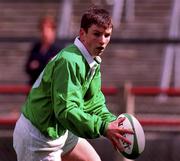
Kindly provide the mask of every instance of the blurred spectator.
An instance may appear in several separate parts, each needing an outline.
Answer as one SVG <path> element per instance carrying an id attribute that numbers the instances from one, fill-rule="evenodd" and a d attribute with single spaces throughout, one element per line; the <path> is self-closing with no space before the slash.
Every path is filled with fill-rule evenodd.
<path id="1" fill-rule="evenodd" d="M 29 76 L 29 84 L 32 85 L 35 81 L 50 59 L 57 54 L 60 49 L 59 44 L 57 47 L 56 40 L 56 24 L 54 18 L 50 16 L 45 16 L 40 20 L 39 25 L 40 35 L 40 39 L 35 43 L 33 45 L 26 63 L 25 69 L 26 67 L 26 72 Z"/>

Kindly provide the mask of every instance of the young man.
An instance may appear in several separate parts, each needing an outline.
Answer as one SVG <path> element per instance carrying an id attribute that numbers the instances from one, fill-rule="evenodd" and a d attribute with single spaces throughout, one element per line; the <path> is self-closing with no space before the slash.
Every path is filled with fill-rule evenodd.
<path id="1" fill-rule="evenodd" d="M 55 57 L 49 62 L 33 86 L 30 92 L 14 131 L 14 147 L 17 154 L 18 161 L 80 161 L 100 161 L 101 159 L 93 148 L 84 138 L 97 138 L 101 136 L 107 137 L 112 143 L 117 150 L 123 151 L 122 147 L 119 143 L 119 139 L 121 139 L 130 144 L 130 143 L 127 139 L 123 137 L 124 132 L 132 134 L 133 132 L 127 129 L 123 129 L 117 126 L 125 120 L 122 118 L 118 119 L 112 114 L 108 110 L 105 104 L 105 98 L 101 91 L 101 87 L 100 64 L 101 60 L 100 56 L 103 52 L 110 40 L 113 26 L 111 19 L 107 11 L 103 9 L 93 8 L 85 13 L 82 17 L 79 35 L 75 40 L 73 44 L 65 48 Z"/>

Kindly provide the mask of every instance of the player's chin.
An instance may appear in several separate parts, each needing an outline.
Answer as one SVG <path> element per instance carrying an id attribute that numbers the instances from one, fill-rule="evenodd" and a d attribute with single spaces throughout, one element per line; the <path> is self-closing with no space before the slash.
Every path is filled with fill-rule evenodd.
<path id="1" fill-rule="evenodd" d="M 102 55 L 104 50 L 100 50 L 102 51 L 98 51 L 96 54 L 96 56 L 101 56 Z"/>

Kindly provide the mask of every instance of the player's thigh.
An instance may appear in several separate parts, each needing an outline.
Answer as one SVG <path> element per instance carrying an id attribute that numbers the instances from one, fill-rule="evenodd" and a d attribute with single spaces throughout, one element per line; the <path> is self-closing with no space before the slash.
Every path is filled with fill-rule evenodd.
<path id="1" fill-rule="evenodd" d="M 95 150 L 87 140 L 80 138 L 79 139 L 77 145 L 70 151 L 63 156 L 62 157 L 62 161 L 101 161 L 100 157 L 99 156 Z"/>

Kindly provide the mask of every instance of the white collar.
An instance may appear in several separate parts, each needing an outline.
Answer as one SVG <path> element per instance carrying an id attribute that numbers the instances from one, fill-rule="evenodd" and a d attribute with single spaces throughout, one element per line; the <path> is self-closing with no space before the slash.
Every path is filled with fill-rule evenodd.
<path id="1" fill-rule="evenodd" d="M 81 52 L 83 56 L 84 56 L 90 67 L 91 68 L 95 67 L 95 65 L 96 67 L 98 63 L 97 63 L 89 53 L 85 46 L 83 44 L 79 39 L 79 37 L 76 37 L 75 41 L 74 42 L 74 43 L 78 48 Z M 99 58 L 101 59 L 100 56 Z"/>

